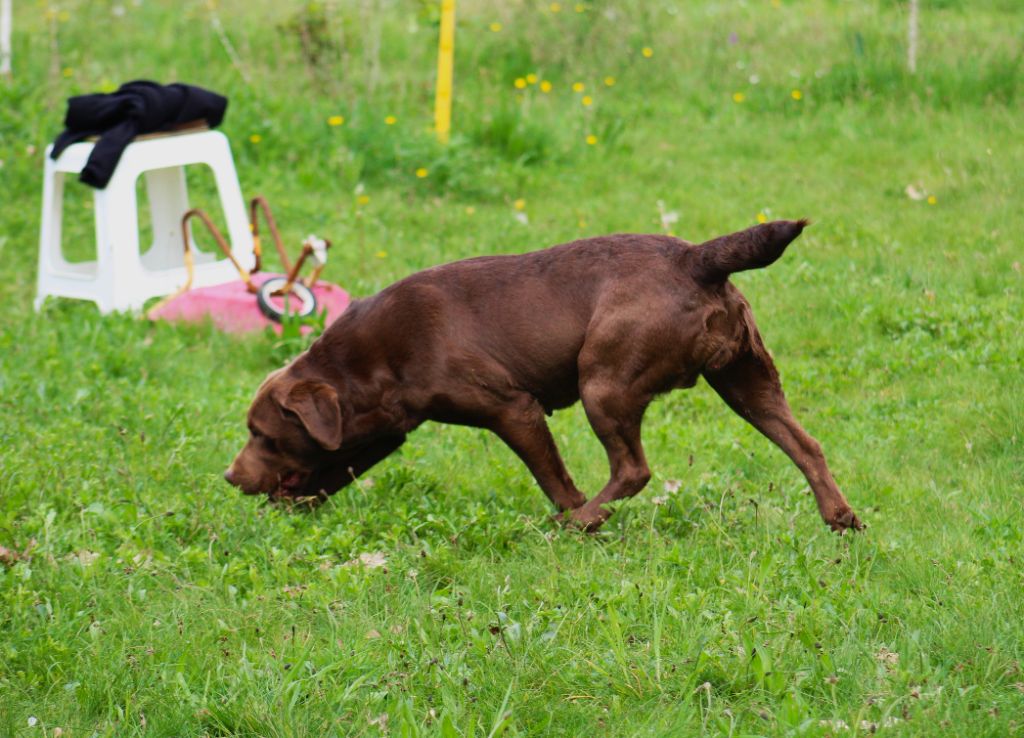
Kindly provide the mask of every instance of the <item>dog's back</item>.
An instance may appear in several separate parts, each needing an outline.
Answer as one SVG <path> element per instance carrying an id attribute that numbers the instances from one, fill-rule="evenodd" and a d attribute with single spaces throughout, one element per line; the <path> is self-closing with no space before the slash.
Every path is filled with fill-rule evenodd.
<path id="1" fill-rule="evenodd" d="M 636 311 L 638 319 L 649 312 L 653 302 L 667 302 L 676 307 L 692 302 L 697 286 L 690 276 L 694 245 L 669 236 L 624 234 L 585 239 L 526 254 L 477 257 L 420 271 L 353 305 L 324 334 L 317 349 L 356 368 L 367 363 L 379 365 L 378 355 L 417 385 L 443 383 L 446 377 L 473 378 L 496 388 L 508 386 L 529 391 L 549 409 L 570 405 L 577 400 L 578 357 L 595 314 L 603 310 Z"/>

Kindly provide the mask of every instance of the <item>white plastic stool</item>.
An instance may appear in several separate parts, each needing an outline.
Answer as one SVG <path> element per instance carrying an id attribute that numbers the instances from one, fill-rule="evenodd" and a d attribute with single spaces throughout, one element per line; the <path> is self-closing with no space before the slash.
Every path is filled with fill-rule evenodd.
<path id="1" fill-rule="evenodd" d="M 36 307 L 37 311 L 49 295 L 95 301 L 102 313 L 118 310 L 139 310 L 149 298 L 172 293 L 186 282 L 181 220 L 189 205 L 184 166 L 204 163 L 212 169 L 224 214 L 230 243 L 236 259 L 247 269 L 253 266 L 252 237 L 227 136 L 217 131 L 204 130 L 197 132 L 158 135 L 134 140 L 125 150 L 106 189 L 94 191 L 94 202 L 97 260 L 70 264 L 63 256 L 61 246 L 64 176 L 78 174 L 84 167 L 95 144 L 87 142 L 70 145 L 55 162 L 49 156 L 52 146 L 46 149 Z M 218 253 L 201 252 L 192 241 L 195 263 L 194 288 L 227 282 L 238 277 L 232 263 Z M 145 174 L 154 243 L 145 251 L 140 248 L 136 183 L 141 174 Z"/>

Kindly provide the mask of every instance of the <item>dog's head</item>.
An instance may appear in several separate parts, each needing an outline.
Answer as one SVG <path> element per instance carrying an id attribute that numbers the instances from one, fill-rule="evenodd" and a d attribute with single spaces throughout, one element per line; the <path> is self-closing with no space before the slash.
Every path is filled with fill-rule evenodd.
<path id="1" fill-rule="evenodd" d="M 272 373 L 258 390 L 248 414 L 249 439 L 225 473 L 225 479 L 247 494 L 266 493 L 273 497 L 317 494 L 319 490 L 313 489 L 314 475 L 340 447 L 342 442 L 342 416 L 339 398 L 334 387 L 322 381 L 294 377 L 288 368 Z"/>

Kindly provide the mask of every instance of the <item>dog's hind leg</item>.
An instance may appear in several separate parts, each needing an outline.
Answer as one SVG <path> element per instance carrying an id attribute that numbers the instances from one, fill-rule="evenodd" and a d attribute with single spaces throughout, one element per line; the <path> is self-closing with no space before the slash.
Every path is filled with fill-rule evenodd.
<path id="1" fill-rule="evenodd" d="M 607 453 L 610 467 L 610 479 L 601 491 L 584 505 L 568 514 L 567 520 L 589 531 L 596 531 L 612 513 L 602 505 L 636 495 L 645 487 L 651 476 L 642 445 L 640 432 L 643 415 L 651 396 L 644 394 L 638 395 L 616 381 L 612 372 L 599 371 L 581 378 L 581 399 L 591 425 Z"/>
<path id="2" fill-rule="evenodd" d="M 484 425 L 495 433 L 512 449 L 527 466 L 544 492 L 560 512 L 579 507 L 586 502 L 586 498 L 576 487 L 564 464 L 546 422 L 542 406 L 531 396 L 523 396 L 517 400 L 501 406 L 500 411 L 491 418 Z"/>
<path id="3" fill-rule="evenodd" d="M 705 378 L 731 408 L 782 449 L 802 471 L 812 489 L 822 518 L 835 532 L 850 529 L 860 530 L 864 527 L 835 483 L 819 443 L 805 431 L 794 417 L 786 400 L 775 367 L 757 338 L 757 346 L 720 370 L 704 372 Z"/>

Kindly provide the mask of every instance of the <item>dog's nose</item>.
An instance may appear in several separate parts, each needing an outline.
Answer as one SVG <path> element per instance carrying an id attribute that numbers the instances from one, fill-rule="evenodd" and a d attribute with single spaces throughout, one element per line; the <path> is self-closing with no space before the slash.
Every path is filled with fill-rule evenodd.
<path id="1" fill-rule="evenodd" d="M 229 467 L 224 473 L 224 478 L 229 484 L 236 485 L 234 471 Z"/>

